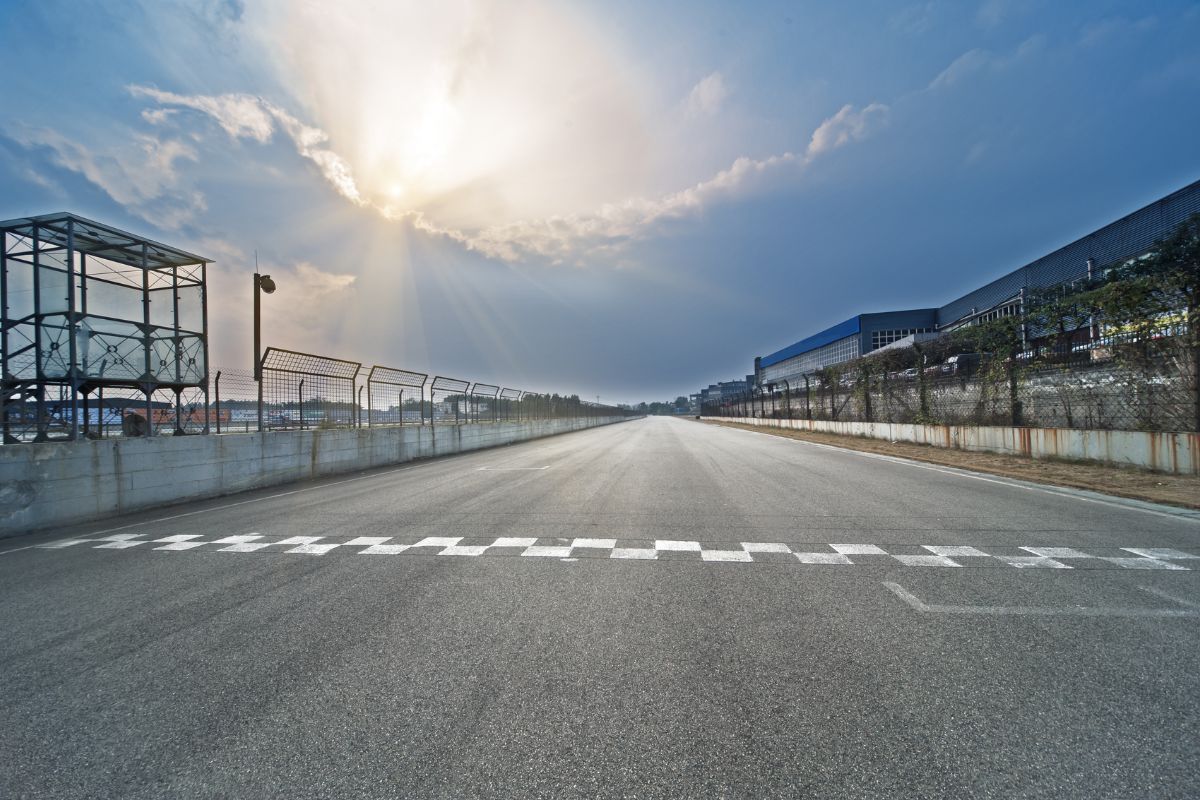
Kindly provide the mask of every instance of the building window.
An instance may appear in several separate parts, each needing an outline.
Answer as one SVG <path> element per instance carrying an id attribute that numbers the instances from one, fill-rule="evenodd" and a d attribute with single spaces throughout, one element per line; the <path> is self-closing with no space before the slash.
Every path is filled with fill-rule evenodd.
<path id="1" fill-rule="evenodd" d="M 873 331 L 871 335 L 871 346 L 870 350 L 873 351 L 912 335 L 932 332 L 931 328 L 907 328 L 903 329 L 897 329 Z"/>
<path id="2" fill-rule="evenodd" d="M 811 374 L 825 367 L 853 360 L 860 356 L 859 335 L 853 335 L 814 349 L 768 367 L 763 368 L 760 380 L 765 384 L 798 378 L 806 374 Z"/>

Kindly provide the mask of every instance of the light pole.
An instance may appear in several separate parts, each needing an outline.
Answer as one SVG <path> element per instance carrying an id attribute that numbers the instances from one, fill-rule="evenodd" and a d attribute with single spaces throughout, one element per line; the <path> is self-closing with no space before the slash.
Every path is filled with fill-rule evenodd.
<path id="1" fill-rule="evenodd" d="M 254 283 L 253 300 L 254 379 L 258 386 L 257 397 L 257 419 L 259 432 L 263 432 L 263 391 L 261 361 L 261 293 L 272 294 L 276 289 L 276 285 L 269 275 L 261 275 L 255 271 L 253 278 Z"/>

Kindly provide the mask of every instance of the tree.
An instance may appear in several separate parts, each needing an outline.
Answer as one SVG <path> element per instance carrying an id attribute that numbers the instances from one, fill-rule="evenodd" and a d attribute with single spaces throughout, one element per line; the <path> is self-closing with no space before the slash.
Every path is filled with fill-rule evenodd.
<path id="1" fill-rule="evenodd" d="M 1157 242 L 1150 253 L 1109 270 L 1106 285 L 1098 294 L 1097 303 L 1108 322 L 1127 332 L 1138 353 L 1148 358 L 1164 355 L 1170 347 L 1177 351 L 1193 409 L 1192 429 L 1200 431 L 1200 291 L 1200 214 L 1195 214 L 1182 223 L 1166 238 Z"/>
<path id="2" fill-rule="evenodd" d="M 1007 422 L 1015 427 L 1023 424 L 1022 404 L 1018 392 L 1020 373 L 1017 360 L 1024 350 L 1023 331 L 1026 318 L 1022 316 L 1007 316 L 976 325 L 971 325 L 955 331 L 951 338 L 961 351 L 979 353 L 989 360 L 981 375 L 986 384 L 1007 383 L 1009 413 Z"/>

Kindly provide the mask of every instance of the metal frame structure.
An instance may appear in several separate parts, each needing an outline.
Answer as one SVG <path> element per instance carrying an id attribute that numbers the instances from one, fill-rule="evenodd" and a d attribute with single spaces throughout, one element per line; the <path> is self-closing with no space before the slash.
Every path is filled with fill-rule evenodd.
<path id="1" fill-rule="evenodd" d="M 157 422 L 168 422 L 170 412 L 156 414 L 155 392 L 172 391 L 175 433 L 184 432 L 185 422 L 180 416 L 181 394 L 190 388 L 204 394 L 203 409 L 208 407 L 208 354 L 206 270 L 209 259 L 69 213 L 63 212 L 0 222 L 0 370 L 2 374 L 0 424 L 5 442 L 72 440 L 91 435 L 91 395 L 97 395 L 101 418 L 114 393 L 140 395 L 145 417 L 138 433 L 152 435 Z M 204 413 L 203 430 L 208 432 L 208 413 Z M 111 393 L 106 407 L 105 389 Z"/>
<path id="2" fill-rule="evenodd" d="M 430 384 L 430 421 L 432 425 L 436 422 L 435 415 L 436 394 L 440 392 L 461 395 L 465 398 L 469 393 L 471 382 L 444 376 L 435 376 Z M 461 424 L 462 403 L 457 401 L 454 405 L 455 415 L 454 424 Z"/>
<path id="3" fill-rule="evenodd" d="M 369 427 L 375 425 L 375 400 L 377 387 L 399 387 L 398 397 L 399 419 L 395 424 L 404 424 L 404 389 L 417 389 L 416 393 L 419 411 L 419 424 L 424 424 L 424 388 L 428 380 L 428 374 L 376 365 L 370 369 L 367 378 L 367 421 Z"/>
<path id="4" fill-rule="evenodd" d="M 514 402 L 516 402 L 517 417 L 517 421 L 520 421 L 520 401 L 524 392 L 518 390 L 507 388 L 503 388 L 500 393 L 500 399 L 504 401 L 505 417 L 505 421 L 510 420 Z"/>
<path id="5" fill-rule="evenodd" d="M 268 347 L 262 356 L 258 386 L 259 398 L 259 430 L 283 427 L 291 428 L 290 419 L 285 422 L 281 413 L 276 424 L 268 417 L 264 423 L 264 393 L 267 403 L 286 409 L 293 401 L 293 392 L 298 404 L 298 428 L 305 429 L 304 406 L 304 389 L 306 382 L 314 399 L 310 403 L 310 408 L 316 406 L 324 416 L 318 424 L 353 428 L 358 422 L 358 414 L 353 412 L 356 407 L 355 384 L 362 365 L 358 362 L 271 347 Z"/>
<path id="6" fill-rule="evenodd" d="M 479 405 L 474 398 L 484 398 L 490 400 L 489 408 L 493 422 L 497 421 L 497 405 L 496 400 L 500 391 L 500 387 L 496 385 L 485 384 L 477 382 L 471 388 L 469 394 L 471 399 L 469 402 L 469 410 L 474 409 L 474 421 L 479 423 Z"/>

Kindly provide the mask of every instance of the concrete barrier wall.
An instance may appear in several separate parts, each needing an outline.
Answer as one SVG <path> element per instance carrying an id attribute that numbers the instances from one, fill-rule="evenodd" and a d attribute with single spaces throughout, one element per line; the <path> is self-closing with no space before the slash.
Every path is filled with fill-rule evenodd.
<path id="1" fill-rule="evenodd" d="M 1200 475 L 1200 434 L 1185 433 L 980 426 L 928 425 L 734 417 L 703 417 L 708 420 L 734 422 L 758 426 L 795 429 L 917 443 L 966 450 L 1022 455 L 1034 458 L 1062 458 L 1092 460 L 1116 466 L 1133 466 L 1177 474 Z"/>
<path id="2" fill-rule="evenodd" d="M 450 426 L 413 426 L 276 432 L 12 445 L 0 447 L 0 537 L 45 527 L 80 522 L 187 500 L 206 498 L 296 481 L 499 446 L 626 420 L 626 417 L 561 419 Z"/>

